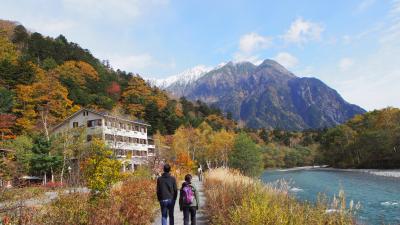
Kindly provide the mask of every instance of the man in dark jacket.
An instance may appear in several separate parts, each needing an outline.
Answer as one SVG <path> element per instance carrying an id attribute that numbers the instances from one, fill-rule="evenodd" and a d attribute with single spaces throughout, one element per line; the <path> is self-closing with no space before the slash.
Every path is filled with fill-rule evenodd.
<path id="1" fill-rule="evenodd" d="M 178 190 L 177 189 L 176 179 L 172 176 L 170 174 L 171 167 L 167 164 L 165 164 L 164 167 L 164 172 L 161 177 L 160 176 L 157 180 L 157 196 L 160 203 L 162 218 L 162 225 L 167 225 L 167 220 L 169 214 L 169 223 L 170 225 L 174 225 L 174 208 L 177 197 Z"/>

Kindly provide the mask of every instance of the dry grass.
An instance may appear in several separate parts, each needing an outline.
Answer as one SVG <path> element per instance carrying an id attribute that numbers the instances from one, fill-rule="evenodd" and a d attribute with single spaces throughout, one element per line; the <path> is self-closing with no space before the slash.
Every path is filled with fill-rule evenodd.
<path id="1" fill-rule="evenodd" d="M 248 177 L 244 176 L 237 172 L 225 169 L 216 169 L 205 175 L 205 192 L 207 200 L 207 211 L 213 224 L 230 225 L 254 225 L 267 224 L 276 225 L 285 224 L 298 225 L 311 224 L 315 225 L 342 224 L 355 224 L 351 213 L 351 209 L 346 209 L 345 204 L 345 198 L 343 193 L 340 194 L 339 198 L 334 200 L 332 204 L 328 204 L 325 198 L 321 198 L 317 204 L 300 203 L 288 194 L 284 184 L 278 187 L 274 187 L 267 185 Z M 334 213 L 327 213 L 327 209 L 333 209 Z"/>
<path id="2" fill-rule="evenodd" d="M 47 205 L 29 208 L 22 205 L 17 205 L 0 210 L 0 224 L 40 224 L 79 225 L 93 224 L 100 225 L 120 225 L 124 224 L 143 225 L 151 224 L 155 216 L 157 204 L 155 192 L 155 181 L 141 177 L 130 177 L 119 185 L 112 189 L 108 195 L 98 196 L 94 197 L 87 193 L 73 193 L 67 194 L 60 192 L 58 199 Z"/>
<path id="3" fill-rule="evenodd" d="M 18 201 L 27 199 L 32 198 L 37 198 L 44 195 L 45 192 L 50 190 L 44 187 L 38 186 L 40 187 L 35 187 L 15 188 L 8 189 L 2 188 L 0 190 L 0 202 L 13 201 Z"/>

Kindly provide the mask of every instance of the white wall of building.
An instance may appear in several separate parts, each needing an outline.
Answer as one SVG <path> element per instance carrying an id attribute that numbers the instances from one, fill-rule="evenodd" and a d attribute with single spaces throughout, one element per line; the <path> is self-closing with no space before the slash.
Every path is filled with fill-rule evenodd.
<path id="1" fill-rule="evenodd" d="M 147 163 L 148 151 L 149 148 L 154 148 L 154 145 L 148 145 L 147 129 L 147 125 L 123 119 L 100 115 L 83 109 L 79 111 L 53 130 L 53 133 L 58 133 L 70 129 L 74 127 L 74 123 L 78 123 L 78 127 L 86 127 L 87 135 L 91 137 L 94 136 L 102 138 L 108 146 L 116 152 L 118 158 L 127 164 L 132 164 L 128 167 L 132 167 L 136 165 Z M 97 124 L 97 123 L 92 127 L 87 127 L 88 121 L 91 120 L 101 120 L 101 123 Z M 132 141 L 122 141 L 116 140 L 118 136 L 123 138 Z M 128 129 L 119 128 L 119 123 L 123 123 L 126 128 L 131 128 L 130 130 Z M 133 126 L 139 126 L 139 131 L 132 130 L 132 125 Z M 115 121 L 114 125 L 118 123 L 117 127 L 111 125 L 108 121 Z M 138 139 L 146 143 L 134 143 Z M 110 136 L 115 137 L 111 140 L 107 140 L 106 135 L 108 135 L 108 139 L 110 139 Z M 132 157 L 129 159 L 126 157 Z"/>

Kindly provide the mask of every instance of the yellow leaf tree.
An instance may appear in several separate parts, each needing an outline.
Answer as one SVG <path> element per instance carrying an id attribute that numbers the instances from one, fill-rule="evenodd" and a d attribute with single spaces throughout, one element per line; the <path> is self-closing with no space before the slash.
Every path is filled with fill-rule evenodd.
<path id="1" fill-rule="evenodd" d="M 17 60 L 19 56 L 19 54 L 15 46 L 5 37 L 1 35 L 0 36 L 0 61 L 5 60 L 15 63 Z"/>
<path id="2" fill-rule="evenodd" d="M 233 132 L 222 129 L 221 131 L 217 132 L 212 136 L 211 147 L 209 148 L 213 149 L 213 151 L 215 159 L 215 165 L 216 167 L 223 166 L 221 167 L 226 167 L 228 166 L 228 162 L 229 154 L 231 151 L 233 147 L 235 136 Z"/>
<path id="3" fill-rule="evenodd" d="M 148 99 L 151 95 L 151 90 L 150 88 L 142 78 L 138 76 L 134 76 L 128 81 L 128 86 L 125 90 L 122 95 L 122 102 L 124 107 L 130 114 L 135 116 L 136 117 L 143 117 L 144 113 L 145 106 L 148 101 Z"/>
<path id="4" fill-rule="evenodd" d="M 99 77 L 97 71 L 89 64 L 85 62 L 81 61 L 66 61 L 61 65 L 55 68 L 52 72 L 54 76 L 63 80 L 69 80 L 73 82 L 74 84 L 82 86 L 86 85 L 87 82 L 92 81 L 98 81 Z"/>
<path id="5" fill-rule="evenodd" d="M 151 87 L 144 79 L 139 76 L 132 76 L 128 82 L 128 86 L 125 90 L 122 95 L 122 103 L 127 112 L 132 115 L 136 117 L 143 118 L 144 114 L 145 108 L 148 104 L 153 103 L 161 110 L 166 107 L 168 102 L 168 98 L 165 92 L 155 87 Z"/>
<path id="6" fill-rule="evenodd" d="M 13 111 L 20 116 L 16 121 L 16 125 L 22 130 L 27 131 L 32 131 L 37 126 L 43 129 L 48 138 L 49 132 L 49 128 L 53 125 L 60 122 L 68 116 L 71 113 L 79 109 L 77 107 L 73 107 L 72 101 L 68 99 L 68 90 L 56 79 L 51 76 L 44 76 L 44 71 L 40 70 L 37 73 L 39 80 L 31 85 L 18 85 L 16 89 L 16 105 Z"/>
<path id="7" fill-rule="evenodd" d="M 215 158 L 215 154 L 214 149 L 210 148 L 211 146 L 211 141 L 214 134 L 214 132 L 211 126 L 206 122 L 202 122 L 196 129 L 195 133 L 196 131 L 195 139 L 197 143 L 197 153 L 196 158 L 199 160 L 197 161 L 206 162 L 208 167 L 210 168 L 211 167 L 211 163 Z"/>

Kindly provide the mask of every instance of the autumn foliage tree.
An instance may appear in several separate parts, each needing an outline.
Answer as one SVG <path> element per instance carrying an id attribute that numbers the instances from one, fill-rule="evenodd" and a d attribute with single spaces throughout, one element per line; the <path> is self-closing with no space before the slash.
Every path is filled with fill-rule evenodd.
<path id="1" fill-rule="evenodd" d="M 188 155 L 194 161 L 200 164 L 206 165 L 208 168 L 227 167 L 229 156 L 232 150 L 235 137 L 235 132 L 223 129 L 215 131 L 212 128 L 207 122 L 203 122 L 199 127 L 195 128 L 182 126 L 177 129 L 173 137 L 172 150 L 176 159 L 181 154 Z"/>
<path id="2" fill-rule="evenodd" d="M 106 147 L 104 142 L 100 140 L 95 138 L 88 147 L 88 156 L 86 160 L 82 166 L 86 180 L 87 186 L 93 193 L 99 192 L 100 194 L 107 193 L 110 189 L 112 185 L 118 181 L 121 177 L 120 171 L 121 163 L 117 160 L 112 157 L 112 151 Z"/>
<path id="3" fill-rule="evenodd" d="M 6 60 L 7 61 L 14 63 L 16 63 L 19 56 L 19 54 L 16 47 L 5 37 L 0 33 L 0 61 Z"/>
<path id="4" fill-rule="evenodd" d="M 16 105 L 13 111 L 19 115 L 16 124 L 21 129 L 19 130 L 31 131 L 36 127 L 42 128 L 46 135 L 46 137 L 49 137 L 49 128 L 64 119 L 72 112 L 77 110 L 77 107 L 73 107 L 72 102 L 68 97 L 68 91 L 58 80 L 51 76 L 46 75 L 44 71 L 38 68 L 37 73 L 38 81 L 30 85 L 18 85 L 16 89 Z"/>
<path id="5" fill-rule="evenodd" d="M 121 93 L 121 87 L 117 82 L 113 81 L 109 87 L 107 89 L 107 93 L 115 98 L 119 98 L 119 96 Z"/>
<path id="6" fill-rule="evenodd" d="M 144 112 L 145 108 L 148 104 L 153 103 L 159 108 L 157 109 L 163 109 L 167 104 L 167 98 L 166 94 L 157 88 L 153 88 L 148 85 L 144 79 L 138 76 L 132 76 L 129 81 L 127 87 L 122 95 L 122 102 L 126 110 L 132 115 L 140 118 L 144 118 Z"/>
<path id="7" fill-rule="evenodd" d="M 94 81 L 98 81 L 99 77 L 97 71 L 89 64 L 85 62 L 81 61 L 66 61 L 61 65 L 56 68 L 55 67 L 54 74 L 55 76 L 61 78 L 59 79 L 66 82 L 64 83 L 71 82 L 74 84 L 79 86 L 83 86 L 87 84 L 87 82 Z"/>
<path id="8" fill-rule="evenodd" d="M 223 129 L 213 134 L 210 148 L 214 150 L 214 154 L 215 154 L 214 158 L 215 166 L 218 167 L 228 167 L 228 163 L 229 157 L 233 148 L 235 137 L 235 133 L 231 131 L 228 131 L 224 129 Z"/>
<path id="9" fill-rule="evenodd" d="M 10 139 L 14 139 L 16 137 L 12 130 L 13 125 L 14 127 L 16 117 L 14 115 L 10 114 L 0 114 L 0 143 L 3 141 Z"/>

